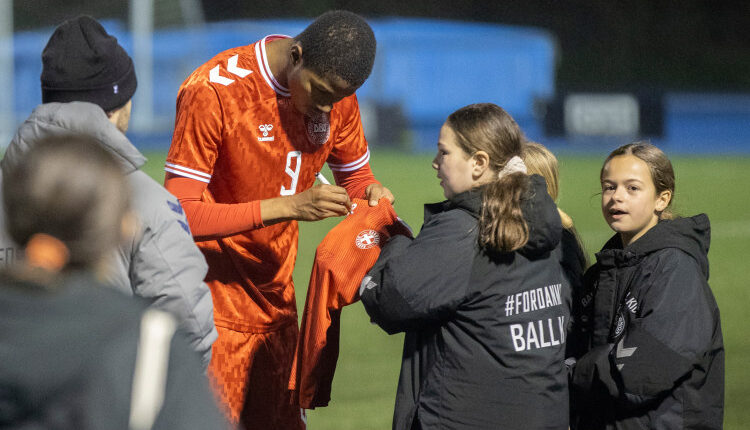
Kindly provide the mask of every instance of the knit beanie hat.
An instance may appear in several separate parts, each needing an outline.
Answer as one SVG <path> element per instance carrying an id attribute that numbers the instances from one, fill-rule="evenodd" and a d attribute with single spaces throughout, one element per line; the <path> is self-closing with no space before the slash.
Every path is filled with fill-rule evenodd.
<path id="1" fill-rule="evenodd" d="M 80 16 L 64 22 L 56 28 L 43 51 L 42 58 L 43 69 L 41 75 L 42 99 L 43 103 L 81 101 L 90 102 L 98 105 L 107 112 L 123 106 L 132 98 L 137 86 L 136 76 L 132 59 L 118 43 L 116 38 L 108 34 L 99 22 L 88 16 Z"/>

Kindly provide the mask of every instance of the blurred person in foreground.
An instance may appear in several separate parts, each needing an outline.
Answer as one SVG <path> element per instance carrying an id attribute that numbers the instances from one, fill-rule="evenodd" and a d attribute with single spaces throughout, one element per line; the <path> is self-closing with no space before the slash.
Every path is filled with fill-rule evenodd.
<path id="1" fill-rule="evenodd" d="M 20 156 L 19 162 L 4 171 L 3 200 L 7 231 L 13 240 L 25 249 L 24 256 L 0 272 L 0 422 L 0 428 L 111 429 L 226 429 L 201 369 L 198 357 L 190 349 L 171 314 L 147 307 L 145 303 L 131 299 L 101 286 L 100 281 L 107 278 L 107 258 L 112 258 L 116 247 L 133 234 L 134 218 L 130 208 L 131 191 L 114 158 L 97 143 L 85 138 L 70 137 L 40 141 L 33 150 Z"/>
<path id="2" fill-rule="evenodd" d="M 87 16 L 80 16 L 63 23 L 55 29 L 42 54 L 42 102 L 20 127 L 11 142 L 0 165 L 5 170 L 18 164 L 21 156 L 43 139 L 79 134 L 89 136 L 118 159 L 118 169 L 126 178 L 133 190 L 133 208 L 137 223 L 133 236 L 119 246 L 107 283 L 123 293 L 145 298 L 156 308 L 174 313 L 192 346 L 201 356 L 206 369 L 211 356 L 211 347 L 217 335 L 213 322 L 213 307 L 210 291 L 203 281 L 207 270 L 205 260 L 192 240 L 183 211 L 177 199 L 140 169 L 147 160 L 125 136 L 131 114 L 131 99 L 136 89 L 136 77 L 132 60 L 113 36 L 109 35 L 97 21 Z"/>

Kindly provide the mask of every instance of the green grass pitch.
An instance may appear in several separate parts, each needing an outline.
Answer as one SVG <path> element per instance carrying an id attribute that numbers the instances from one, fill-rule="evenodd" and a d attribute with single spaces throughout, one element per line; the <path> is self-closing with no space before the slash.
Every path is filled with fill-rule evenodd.
<path id="1" fill-rule="evenodd" d="M 705 157 L 671 157 L 676 172 L 677 182 L 674 204 L 678 214 L 689 215 L 706 212 L 712 221 L 712 241 L 709 256 L 711 267 L 710 284 L 720 306 L 726 355 L 725 429 L 743 429 L 750 420 L 750 327 L 750 290 L 743 270 L 745 258 L 750 259 L 750 174 L 750 157 Z M 346 308 L 342 314 L 341 348 L 330 406 L 307 412 L 310 429 L 390 429 L 403 335 L 389 336 L 371 324 L 360 303 Z M 600 213 L 598 173 L 606 152 L 593 156 L 559 155 L 561 175 L 560 207 L 572 217 L 590 255 L 597 251 L 611 234 Z M 442 200 L 442 192 L 430 163 L 432 155 L 416 155 L 384 151 L 374 147 L 371 165 L 377 178 L 393 191 L 397 199 L 395 207 L 400 216 L 417 232 L 422 226 L 422 204 Z M 325 235 L 339 220 L 331 219 L 315 223 L 300 223 L 300 241 L 297 265 L 294 275 L 300 312 L 304 302 L 315 249 Z M 150 153 L 145 170 L 159 182 L 163 181 L 164 153 Z"/>

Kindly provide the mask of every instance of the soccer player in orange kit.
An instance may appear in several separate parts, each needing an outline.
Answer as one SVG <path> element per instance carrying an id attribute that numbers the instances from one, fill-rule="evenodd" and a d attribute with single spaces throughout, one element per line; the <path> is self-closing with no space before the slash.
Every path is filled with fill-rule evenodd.
<path id="1" fill-rule="evenodd" d="M 355 90 L 363 84 L 373 68 L 376 44 L 371 28 L 360 16 L 341 10 L 323 14 L 296 37 L 269 35 L 255 43 L 222 52 L 194 71 L 179 89 L 175 129 L 166 165 L 166 188 L 176 195 L 185 209 L 194 238 L 205 255 L 209 268 L 206 280 L 213 294 L 215 323 L 220 337 L 214 344 L 209 373 L 232 421 L 244 428 L 285 429 L 305 428 L 304 412 L 290 401 L 287 386 L 298 334 L 297 317 L 292 273 L 296 256 L 298 236 L 297 221 L 314 221 L 347 214 L 353 197 L 366 198 L 374 206 L 382 196 L 393 202 L 393 193 L 376 181 L 369 167 L 369 152 L 362 127 Z M 337 185 L 313 185 L 316 175 L 327 161 Z"/>

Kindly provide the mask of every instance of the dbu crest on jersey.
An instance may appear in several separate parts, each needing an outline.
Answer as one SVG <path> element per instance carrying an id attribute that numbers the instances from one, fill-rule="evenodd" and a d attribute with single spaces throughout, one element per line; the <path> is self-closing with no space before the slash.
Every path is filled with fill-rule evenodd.
<path id="1" fill-rule="evenodd" d="M 380 238 L 379 233 L 373 230 L 362 230 L 357 236 L 355 240 L 356 246 L 361 249 L 368 249 L 373 247 L 379 244 Z"/>
<path id="2" fill-rule="evenodd" d="M 328 114 L 324 113 L 320 113 L 314 117 L 310 117 L 306 116 L 305 119 L 308 139 L 312 144 L 322 145 L 326 143 L 330 136 L 330 123 Z"/>

